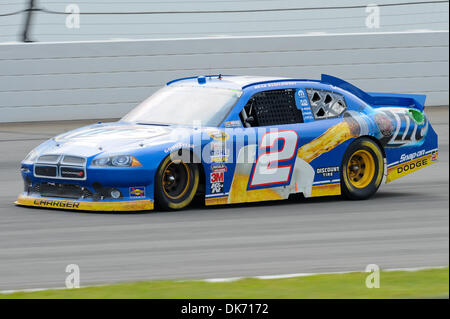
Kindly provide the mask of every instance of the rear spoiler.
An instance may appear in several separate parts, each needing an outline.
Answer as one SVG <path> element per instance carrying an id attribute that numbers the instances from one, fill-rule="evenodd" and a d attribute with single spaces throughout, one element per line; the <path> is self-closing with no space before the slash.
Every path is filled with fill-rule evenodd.
<path id="1" fill-rule="evenodd" d="M 426 95 L 414 94 L 406 94 L 384 93 L 366 92 L 347 82 L 339 78 L 324 74 L 322 74 L 321 78 L 321 82 L 335 86 L 345 90 L 360 98 L 362 100 L 373 107 L 390 106 L 409 107 L 417 109 L 423 111 L 425 105 Z"/>

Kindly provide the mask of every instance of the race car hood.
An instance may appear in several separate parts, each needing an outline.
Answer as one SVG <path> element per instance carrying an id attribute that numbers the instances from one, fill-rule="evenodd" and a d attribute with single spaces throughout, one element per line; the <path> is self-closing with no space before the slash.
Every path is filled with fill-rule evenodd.
<path id="1" fill-rule="evenodd" d="M 143 125 L 118 122 L 115 123 L 95 124 L 61 134 L 43 144 L 34 150 L 39 154 L 63 154 L 83 156 L 88 157 L 95 156 L 102 153 L 121 153 L 128 152 L 145 147 L 161 144 L 166 144 L 170 142 L 179 140 L 182 135 L 186 136 L 186 129 L 177 127 L 177 129 L 169 126 L 149 125 Z"/>

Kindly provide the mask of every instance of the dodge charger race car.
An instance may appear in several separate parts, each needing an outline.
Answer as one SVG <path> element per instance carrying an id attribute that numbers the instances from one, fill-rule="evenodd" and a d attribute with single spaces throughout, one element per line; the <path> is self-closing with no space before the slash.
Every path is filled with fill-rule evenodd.
<path id="1" fill-rule="evenodd" d="M 43 143 L 30 152 L 20 165 L 25 188 L 16 201 L 18 205 L 77 210 L 123 211 L 183 209 L 197 196 L 207 205 L 213 205 L 286 199 L 293 194 L 300 193 L 307 197 L 342 195 L 350 199 L 367 199 L 377 191 L 384 177 L 389 182 L 436 162 L 439 153 L 437 136 L 424 112 L 425 95 L 368 93 L 336 77 L 322 75 L 321 80 L 309 80 L 265 77 L 209 75 L 174 80 L 155 93 L 117 122 L 95 124 L 61 134 Z"/>

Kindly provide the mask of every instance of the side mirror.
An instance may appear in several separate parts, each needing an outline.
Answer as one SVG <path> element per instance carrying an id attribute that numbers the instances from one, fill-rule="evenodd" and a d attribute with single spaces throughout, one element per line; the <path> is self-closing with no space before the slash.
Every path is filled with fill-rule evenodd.
<path id="1" fill-rule="evenodd" d="M 250 124 L 254 122 L 254 117 L 252 116 L 250 116 L 246 118 L 245 122 Z"/>

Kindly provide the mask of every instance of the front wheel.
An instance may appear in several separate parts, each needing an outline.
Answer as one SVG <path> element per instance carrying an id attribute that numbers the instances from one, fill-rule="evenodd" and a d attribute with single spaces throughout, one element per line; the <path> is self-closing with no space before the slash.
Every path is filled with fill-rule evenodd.
<path id="1" fill-rule="evenodd" d="M 382 151 L 378 145 L 372 140 L 368 138 L 361 138 L 352 142 L 349 146 L 344 156 L 341 169 L 341 186 L 344 196 L 350 199 L 366 199 L 375 194 L 381 183 L 384 171 L 384 163 Z"/>
<path id="2" fill-rule="evenodd" d="M 167 156 L 159 167 L 155 177 L 155 200 L 158 208 L 165 210 L 174 210 L 181 209 L 189 205 L 196 194 L 199 184 L 199 172 L 198 165 L 183 162 L 183 161 L 175 156 Z"/>

